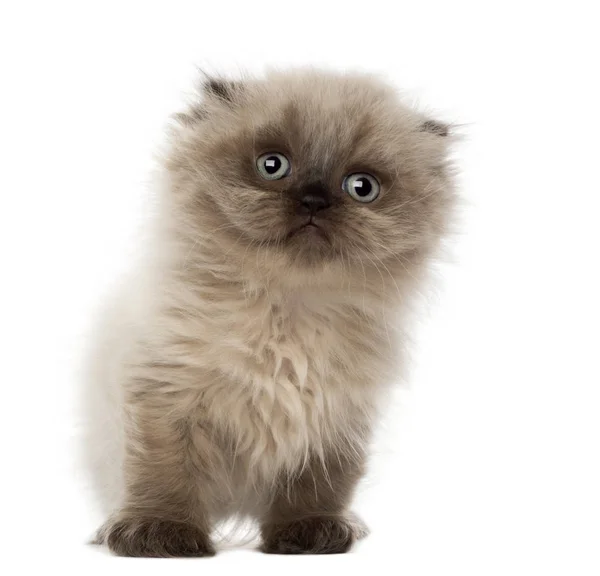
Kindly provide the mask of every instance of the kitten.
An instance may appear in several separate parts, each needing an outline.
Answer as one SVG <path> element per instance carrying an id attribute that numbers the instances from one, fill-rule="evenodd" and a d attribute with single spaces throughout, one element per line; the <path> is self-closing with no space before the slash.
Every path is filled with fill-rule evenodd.
<path id="1" fill-rule="evenodd" d="M 145 260 L 105 319 L 106 326 L 89 397 L 93 441 L 88 448 L 98 490 L 109 518 L 97 537 L 116 554 L 128 556 L 203 556 L 215 554 L 210 532 L 216 523 L 233 516 L 249 517 L 259 522 L 264 553 L 346 553 L 360 532 L 349 510 L 355 486 L 363 474 L 371 431 L 389 384 L 398 379 L 404 313 L 446 228 L 454 204 L 446 127 L 404 106 L 390 87 L 368 76 L 297 71 L 242 81 L 210 79 L 204 83 L 200 100 L 179 116 L 164 165 L 159 212 Z"/>

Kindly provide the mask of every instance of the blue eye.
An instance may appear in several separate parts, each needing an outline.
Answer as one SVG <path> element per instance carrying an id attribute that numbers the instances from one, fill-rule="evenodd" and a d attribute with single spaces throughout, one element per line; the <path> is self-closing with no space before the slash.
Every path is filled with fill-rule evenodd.
<path id="1" fill-rule="evenodd" d="M 278 180 L 288 175 L 290 171 L 290 161 L 282 154 L 273 152 L 271 153 L 263 154 L 256 161 L 257 170 L 262 177 L 267 180 Z"/>
<path id="2" fill-rule="evenodd" d="M 348 176 L 344 179 L 343 188 L 353 199 L 363 203 L 368 203 L 373 201 L 379 196 L 380 190 L 380 184 L 374 176 L 366 173 L 356 173 Z"/>

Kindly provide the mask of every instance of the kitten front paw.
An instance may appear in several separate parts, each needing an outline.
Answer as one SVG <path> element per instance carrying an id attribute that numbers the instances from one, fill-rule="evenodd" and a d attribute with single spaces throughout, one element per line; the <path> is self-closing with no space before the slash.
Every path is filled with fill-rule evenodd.
<path id="1" fill-rule="evenodd" d="M 102 539 L 113 553 L 119 556 L 142 557 L 197 557 L 214 555 L 215 551 L 207 535 L 201 530 L 193 525 L 182 522 L 150 518 L 132 518 L 119 519 L 102 529 Z"/>
<path id="2" fill-rule="evenodd" d="M 354 541 L 354 532 L 351 525 L 344 518 L 322 517 L 312 517 L 287 523 L 274 524 L 263 527 L 263 543 L 261 549 L 264 553 L 275 554 L 335 554 L 348 552 Z"/>

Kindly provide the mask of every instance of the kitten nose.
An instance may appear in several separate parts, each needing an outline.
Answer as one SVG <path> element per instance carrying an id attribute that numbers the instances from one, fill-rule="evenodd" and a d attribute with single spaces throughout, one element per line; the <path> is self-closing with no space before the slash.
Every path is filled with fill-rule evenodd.
<path id="1" fill-rule="evenodd" d="M 304 196 L 301 201 L 302 206 L 308 210 L 312 214 L 313 214 L 328 207 L 329 203 L 327 199 L 323 196 L 311 195 L 310 194 Z"/>
<path id="2" fill-rule="evenodd" d="M 326 189 L 320 184 L 315 184 L 304 187 L 300 199 L 300 203 L 303 210 L 308 212 L 312 215 L 320 211 L 330 207 L 329 195 Z"/>

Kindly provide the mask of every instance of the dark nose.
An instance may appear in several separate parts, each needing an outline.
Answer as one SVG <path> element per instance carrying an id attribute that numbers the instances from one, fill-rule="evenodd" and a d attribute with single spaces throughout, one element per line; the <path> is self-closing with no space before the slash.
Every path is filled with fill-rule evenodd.
<path id="1" fill-rule="evenodd" d="M 331 205 L 328 191 L 322 184 L 312 184 L 303 188 L 299 197 L 301 208 L 302 211 L 313 215 L 322 210 L 327 209 Z"/>

